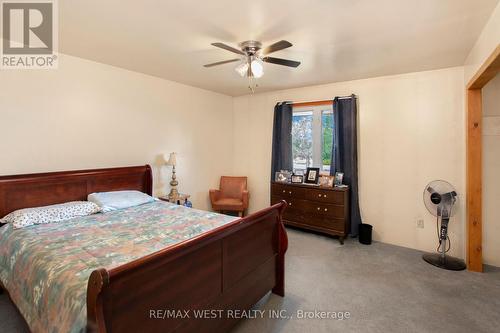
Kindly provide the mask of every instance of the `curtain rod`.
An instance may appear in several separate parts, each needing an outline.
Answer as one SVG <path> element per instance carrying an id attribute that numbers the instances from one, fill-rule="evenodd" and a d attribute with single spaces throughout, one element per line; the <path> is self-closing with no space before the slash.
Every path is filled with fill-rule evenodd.
<path id="1" fill-rule="evenodd" d="M 283 103 L 287 104 L 294 104 L 311 103 L 329 102 L 331 101 L 332 103 L 334 99 L 330 99 L 332 100 L 324 100 L 306 101 L 295 102 L 289 101 Z M 346 99 L 351 98 L 354 96 L 354 98 L 357 98 L 357 96 L 353 94 L 354 95 L 345 96 L 340 96 L 337 98 L 342 99 Z"/>

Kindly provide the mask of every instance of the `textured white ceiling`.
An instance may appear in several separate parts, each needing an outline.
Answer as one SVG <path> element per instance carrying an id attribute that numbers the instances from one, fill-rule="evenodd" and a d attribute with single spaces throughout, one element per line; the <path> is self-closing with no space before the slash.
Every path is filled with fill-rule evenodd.
<path id="1" fill-rule="evenodd" d="M 273 56 L 298 60 L 303 63 L 296 69 L 265 63 L 265 76 L 259 80 L 258 92 L 325 83 L 462 65 L 498 0 L 251 0 L 214 0 L 210 1 L 182 0 L 143 0 L 139 1 L 107 0 L 59 0 L 60 16 L 60 52 L 148 74 L 234 96 L 248 93 L 247 82 L 234 71 L 235 63 L 205 69 L 202 64 L 234 58 L 232 53 L 211 46 L 211 42 L 223 42 L 236 47 L 238 42 L 250 39 L 262 41 L 266 45 L 285 38 L 295 45 L 291 48 L 274 53 Z"/>

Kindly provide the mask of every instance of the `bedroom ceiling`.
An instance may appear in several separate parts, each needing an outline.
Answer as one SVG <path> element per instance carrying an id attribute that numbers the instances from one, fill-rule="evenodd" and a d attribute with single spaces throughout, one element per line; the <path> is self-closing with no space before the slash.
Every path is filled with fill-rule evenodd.
<path id="1" fill-rule="evenodd" d="M 284 39 L 294 43 L 293 47 L 273 54 L 273 56 L 302 61 L 301 65 L 296 69 L 268 64 L 264 66 L 265 75 L 259 80 L 258 92 L 447 67 L 462 65 L 467 55 L 499 0 L 297 0 L 275 1 L 255 0 L 251 1 L 231 0 L 200 1 L 196 0 L 171 1 L 151 0 L 133 1 L 105 0 L 59 0 L 60 18 L 60 52 L 234 96 L 249 93 L 246 80 L 241 78 L 234 70 L 237 64 L 229 64 L 213 68 L 204 68 L 203 64 L 234 58 L 229 52 L 210 46 L 214 42 L 223 42 L 236 47 L 238 42 L 251 39 L 259 40 L 265 45 Z"/>

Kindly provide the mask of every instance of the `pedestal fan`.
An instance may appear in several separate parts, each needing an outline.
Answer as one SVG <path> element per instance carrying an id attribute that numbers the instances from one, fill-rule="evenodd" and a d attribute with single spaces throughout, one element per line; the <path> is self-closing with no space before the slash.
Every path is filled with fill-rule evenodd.
<path id="1" fill-rule="evenodd" d="M 424 204 L 430 213 L 437 217 L 437 229 L 439 244 L 437 251 L 439 253 L 427 253 L 423 255 L 423 259 L 427 262 L 437 267 L 449 270 L 462 270 L 466 268 L 464 261 L 446 254 L 449 250 L 451 246 L 451 242 L 448 236 L 448 226 L 450 219 L 455 214 L 458 197 L 457 193 L 451 184 L 442 180 L 435 180 L 428 184 L 425 188 L 423 195 Z"/>

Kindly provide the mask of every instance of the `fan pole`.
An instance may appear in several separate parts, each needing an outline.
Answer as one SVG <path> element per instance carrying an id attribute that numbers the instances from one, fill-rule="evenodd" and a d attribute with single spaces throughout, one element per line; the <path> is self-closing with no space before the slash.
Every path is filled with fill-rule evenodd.
<path id="1" fill-rule="evenodd" d="M 446 259 L 445 257 L 446 255 L 446 250 L 447 234 L 447 230 L 449 221 L 449 217 L 441 217 L 440 237 L 440 249 L 442 262 L 444 263 Z"/>

